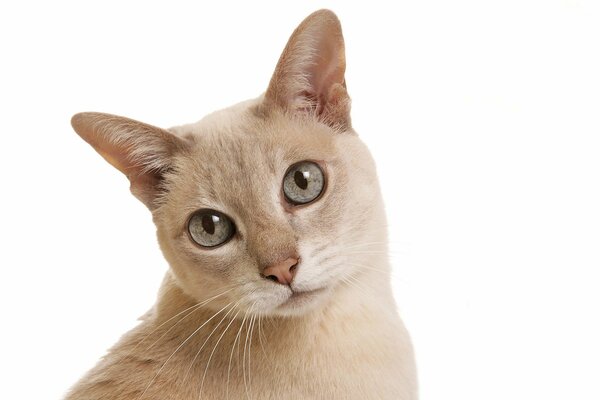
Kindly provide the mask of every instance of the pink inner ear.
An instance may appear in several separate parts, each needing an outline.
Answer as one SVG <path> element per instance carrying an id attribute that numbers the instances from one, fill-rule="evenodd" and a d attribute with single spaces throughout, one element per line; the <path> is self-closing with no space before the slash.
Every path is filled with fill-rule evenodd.
<path id="1" fill-rule="evenodd" d="M 306 100 L 302 103 L 308 104 L 304 111 L 311 111 L 330 124 L 346 125 L 349 120 L 349 101 L 347 93 L 345 89 L 345 61 L 343 43 L 341 48 L 339 41 L 335 41 L 335 36 L 325 36 L 319 43 L 318 49 L 315 56 L 316 60 L 308 69 L 309 83 L 312 90 L 304 91 L 297 96 Z"/>
<path id="2" fill-rule="evenodd" d="M 274 103 L 286 110 L 295 113 L 313 115 L 329 125 L 345 129 L 350 127 L 349 107 L 350 101 L 345 89 L 345 58 L 344 43 L 340 25 L 336 15 L 326 9 L 314 13 L 307 17 L 293 33 L 281 56 L 266 94 L 266 103 Z"/>
<path id="3" fill-rule="evenodd" d="M 72 124 L 77 133 L 86 141 L 105 159 L 124 174 L 131 181 L 131 192 L 150 208 L 154 208 L 159 192 L 163 189 L 161 185 L 163 174 L 169 166 L 173 154 L 179 149 L 185 147 L 184 141 L 169 132 L 159 128 L 123 117 L 100 113 L 80 113 L 73 117 Z"/>
<path id="4" fill-rule="evenodd" d="M 312 66 L 308 70 L 310 77 L 309 81 L 315 92 L 319 98 L 327 99 L 329 90 L 335 83 L 343 84 L 344 80 L 345 64 L 343 42 L 340 49 L 340 43 L 331 36 L 326 34 L 319 42 L 316 52 L 315 59 Z"/>
<path id="5" fill-rule="evenodd" d="M 114 144 L 107 140 L 97 140 L 97 138 L 91 138 L 91 140 L 87 140 L 102 157 L 113 166 L 123 173 L 129 178 L 132 174 L 136 174 L 135 168 L 133 168 L 128 156 L 129 153 L 121 146 Z"/>

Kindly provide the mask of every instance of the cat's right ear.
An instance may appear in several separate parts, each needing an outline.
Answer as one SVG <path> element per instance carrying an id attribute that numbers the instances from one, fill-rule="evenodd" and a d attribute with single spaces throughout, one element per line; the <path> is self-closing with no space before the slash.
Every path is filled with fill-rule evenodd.
<path id="1" fill-rule="evenodd" d="M 173 155 L 186 146 L 184 140 L 163 129 L 127 118 L 104 113 L 87 112 L 74 115 L 71 120 L 74 130 L 104 158 L 112 165 L 126 175 L 129 180 L 132 193 L 139 199 L 151 210 L 156 209 L 158 199 L 165 189 L 162 184 L 164 173 L 172 168 Z"/>

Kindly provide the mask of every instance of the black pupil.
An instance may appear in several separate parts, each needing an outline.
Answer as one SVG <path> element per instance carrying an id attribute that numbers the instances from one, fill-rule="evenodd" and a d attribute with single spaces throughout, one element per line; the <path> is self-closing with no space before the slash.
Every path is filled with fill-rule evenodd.
<path id="1" fill-rule="evenodd" d="M 215 230 L 215 224 L 213 219 L 213 215 L 204 215 L 202 218 L 202 226 L 206 233 L 210 234 L 210 235 L 214 234 Z"/>
<path id="2" fill-rule="evenodd" d="M 304 173 L 299 170 L 294 173 L 294 180 L 297 186 L 301 188 L 302 190 L 306 190 L 307 186 L 308 186 L 308 182 L 304 175 Z"/>

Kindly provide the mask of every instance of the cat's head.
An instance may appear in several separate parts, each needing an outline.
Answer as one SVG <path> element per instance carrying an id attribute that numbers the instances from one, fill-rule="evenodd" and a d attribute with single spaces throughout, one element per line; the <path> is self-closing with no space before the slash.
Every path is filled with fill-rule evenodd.
<path id="1" fill-rule="evenodd" d="M 346 90 L 344 44 L 339 20 L 331 11 L 321 10 L 310 15 L 293 33 L 279 61 L 266 93 L 258 98 L 209 115 L 199 122 L 166 130 L 121 117 L 97 113 L 76 114 L 72 121 L 74 129 L 106 159 L 129 177 L 132 192 L 151 210 L 157 228 L 160 245 L 179 286 L 198 301 L 209 300 L 207 306 L 216 308 L 234 304 L 241 310 L 274 315 L 300 314 L 326 302 L 340 285 L 356 285 L 357 276 L 364 273 L 374 258 L 384 257 L 385 225 L 374 164 L 367 149 L 352 129 L 350 122 L 350 101 Z"/>

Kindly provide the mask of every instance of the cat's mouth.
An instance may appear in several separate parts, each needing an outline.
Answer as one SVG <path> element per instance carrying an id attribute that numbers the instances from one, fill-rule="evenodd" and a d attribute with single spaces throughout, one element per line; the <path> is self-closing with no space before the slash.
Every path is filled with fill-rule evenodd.
<path id="1" fill-rule="evenodd" d="M 284 309 L 297 308 L 306 305 L 310 303 L 321 295 L 326 292 L 326 288 L 317 288 L 319 289 L 300 291 L 292 291 L 291 295 L 278 307 Z"/>

